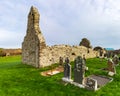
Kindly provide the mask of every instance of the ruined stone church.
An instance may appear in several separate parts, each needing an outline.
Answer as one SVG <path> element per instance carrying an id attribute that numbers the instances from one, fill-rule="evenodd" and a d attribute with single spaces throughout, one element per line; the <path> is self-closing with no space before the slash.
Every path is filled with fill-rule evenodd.
<path id="1" fill-rule="evenodd" d="M 81 56 L 85 55 L 86 58 L 92 58 L 97 56 L 95 55 L 99 53 L 97 51 L 93 51 L 93 49 L 89 48 L 89 54 L 88 52 L 88 48 L 87 48 L 83 46 L 75 46 L 65 45 L 61 45 L 47 46 L 45 41 L 44 36 L 43 36 L 39 26 L 39 23 L 40 15 L 37 9 L 38 8 L 36 8 L 32 6 L 28 15 L 28 20 L 26 36 L 25 35 L 24 40 L 22 44 L 22 62 L 25 64 L 31 65 L 35 67 L 39 68 L 51 65 L 52 64 L 58 63 L 59 62 L 59 58 L 62 57 L 64 60 L 67 56 L 72 62 L 76 57 L 77 56 Z"/>

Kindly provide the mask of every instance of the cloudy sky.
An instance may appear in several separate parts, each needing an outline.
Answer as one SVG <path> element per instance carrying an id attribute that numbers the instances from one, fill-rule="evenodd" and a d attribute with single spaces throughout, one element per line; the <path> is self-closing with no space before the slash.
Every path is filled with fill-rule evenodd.
<path id="1" fill-rule="evenodd" d="M 74 45 L 78 45 L 82 38 L 87 38 L 90 40 L 91 44 L 93 47 L 97 46 L 101 46 L 105 48 L 112 48 L 119 49 L 120 47 L 120 0 L 1 0 L 0 3 L 0 48 L 21 48 L 21 44 L 26 33 L 27 25 L 27 17 L 31 6 L 34 6 L 39 10 L 40 14 L 40 28 L 46 40 L 47 45 L 64 44 Z"/>

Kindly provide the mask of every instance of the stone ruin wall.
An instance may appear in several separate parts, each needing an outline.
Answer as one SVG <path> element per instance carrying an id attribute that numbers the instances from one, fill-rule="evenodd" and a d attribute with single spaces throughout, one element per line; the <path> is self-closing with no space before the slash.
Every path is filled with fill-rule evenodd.
<path id="1" fill-rule="evenodd" d="M 51 46 L 46 46 L 45 40 L 40 30 L 39 25 L 39 15 L 40 17 L 38 10 L 34 7 L 32 6 L 30 11 L 28 17 L 27 32 L 23 42 L 22 45 L 22 62 L 25 64 L 31 65 L 36 67 L 38 68 L 48 66 L 52 64 L 60 62 L 59 61 L 59 57 L 63 57 L 64 61 L 66 57 L 70 57 L 69 58 L 72 62 L 76 57 L 77 56 L 81 56 L 85 55 L 86 58 L 90 58 L 97 57 L 95 56 L 99 54 L 98 53 L 97 51 L 93 51 L 93 50 L 89 48 L 89 54 L 88 52 L 88 48 L 87 48 L 83 46 L 77 46 L 61 45 L 56 45 L 49 47 Z"/>
<path id="2" fill-rule="evenodd" d="M 37 67 L 41 67 L 39 66 L 40 60 L 39 62 L 40 55 L 42 51 L 41 50 L 45 47 L 46 47 L 45 41 L 44 37 L 43 37 L 39 27 L 39 18 L 40 16 L 37 9 L 33 7 L 32 6 L 28 16 L 27 32 L 25 38 L 24 36 L 24 40 L 22 44 L 22 62 L 25 64 L 31 65 Z"/>
<path id="3" fill-rule="evenodd" d="M 67 57 L 71 60 L 69 61 L 74 61 L 74 59 L 78 56 L 82 56 L 82 58 L 84 54 L 86 58 L 93 58 L 97 56 L 98 54 L 98 52 L 96 51 L 91 50 L 93 49 L 89 49 L 89 54 L 88 52 L 88 48 L 87 48 L 83 46 L 76 46 L 62 45 L 56 45 L 54 46 L 50 46 L 52 47 L 47 46 L 46 48 L 42 50 L 43 52 L 44 53 L 40 55 L 42 55 L 41 59 L 42 61 L 41 60 L 41 65 L 42 67 L 47 66 L 48 66 L 55 63 L 59 63 L 59 58 L 62 57 L 63 57 L 64 62 L 65 60 L 65 58 Z"/>

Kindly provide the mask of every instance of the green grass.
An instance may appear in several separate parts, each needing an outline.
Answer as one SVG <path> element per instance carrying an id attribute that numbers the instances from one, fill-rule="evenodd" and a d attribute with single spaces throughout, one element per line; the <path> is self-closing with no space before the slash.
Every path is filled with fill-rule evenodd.
<path id="1" fill-rule="evenodd" d="M 11 56 L 9 57 L 0 57 L 0 96 L 120 96 L 120 66 L 116 67 L 117 74 L 112 78 L 114 78 L 113 82 L 109 83 L 105 86 L 103 87 L 99 90 L 95 92 L 80 88 L 74 86 L 70 84 L 64 85 L 64 84 L 61 79 L 63 77 L 63 73 L 58 74 L 53 76 L 47 77 L 42 76 L 41 77 L 40 72 L 50 69 L 50 67 L 45 68 L 37 69 L 31 66 L 22 64 L 21 61 L 21 56 Z M 107 72 L 99 70 L 101 69 L 99 68 L 103 68 L 107 66 L 107 61 L 105 60 L 101 61 L 97 58 L 93 58 L 95 59 L 87 59 L 87 65 L 89 68 L 88 72 L 87 70 L 85 76 L 92 75 L 90 74 L 95 74 L 106 75 L 107 77 Z M 73 61 L 71 64 L 72 64 L 73 67 Z"/>

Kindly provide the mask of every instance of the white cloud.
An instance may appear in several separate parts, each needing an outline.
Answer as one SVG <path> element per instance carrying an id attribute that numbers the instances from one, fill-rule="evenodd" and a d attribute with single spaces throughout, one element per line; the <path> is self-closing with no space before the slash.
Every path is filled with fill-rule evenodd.
<path id="1" fill-rule="evenodd" d="M 23 38 L 20 37 L 23 37 L 23 34 L 18 32 L 11 32 L 7 30 L 1 29 L 0 30 L 0 48 L 20 48 L 21 46 L 22 40 L 23 42 Z"/>
<path id="2" fill-rule="evenodd" d="M 115 7 L 119 5 L 120 5 L 120 4 L 119 0 L 116 0 L 116 4 L 114 0 L 75 0 L 77 1 L 69 0 L 64 0 L 66 1 L 61 0 L 55 1 L 56 0 L 51 0 L 47 5 L 45 1 L 39 2 L 42 6 L 43 3 L 45 10 L 45 12 L 41 11 L 43 12 L 41 15 L 43 14 L 47 16 L 45 16 L 46 19 L 42 19 L 42 24 L 43 22 L 44 27 L 42 27 L 42 31 L 44 32 L 46 37 L 47 43 L 51 44 L 60 43 L 69 43 L 70 41 L 70 44 L 79 44 L 79 41 L 84 37 L 86 37 L 90 39 L 93 46 L 102 45 L 100 46 L 106 47 L 111 45 L 113 47 L 119 46 L 117 41 L 119 40 L 120 30 L 118 25 L 120 25 L 120 23 L 116 22 L 117 19 L 117 21 L 119 20 L 120 22 L 119 15 L 119 7 Z M 116 37 L 115 41 L 113 39 L 113 37 Z M 110 43 L 116 43 L 116 46 L 115 45 Z M 44 22 L 46 22 L 46 25 L 44 25 Z M 51 42 L 56 41 L 53 43 Z M 42 17 L 43 18 L 44 18 L 44 16 Z"/>
<path id="3" fill-rule="evenodd" d="M 29 0 L 29 2 L 24 0 L 20 0 L 19 2 L 14 0 L 8 1 L 10 0 L 5 0 L 0 2 L 0 9 L 2 9 L 2 11 L 0 11 L 0 21 L 1 21 L 0 25 L 0 29 L 5 29 L 0 32 L 2 40 L 0 40 L 0 45 L 4 43 L 3 42 L 7 42 L 6 45 L 5 45 L 6 47 L 8 42 L 7 41 L 11 42 L 15 42 L 16 46 L 15 37 L 14 38 L 15 34 L 21 37 L 19 38 L 17 42 L 19 43 L 18 45 L 21 45 L 20 41 L 21 42 L 26 32 L 27 17 L 29 10 L 32 5 L 38 8 L 39 11 L 41 16 L 40 21 L 40 27 L 42 32 L 45 37 L 47 44 L 51 45 L 56 44 L 69 44 L 74 45 L 79 44 L 80 40 L 85 37 L 87 37 L 91 42 L 93 46 L 100 45 L 104 47 L 111 46 L 116 48 L 120 47 L 119 43 L 120 29 L 119 30 L 120 22 L 120 0 Z M 9 40 L 3 40 L 7 38 Z M 4 34 L 2 31 L 5 31 Z M 8 34 L 10 35 L 5 35 Z M 112 38 L 114 37 L 115 39 Z"/>

